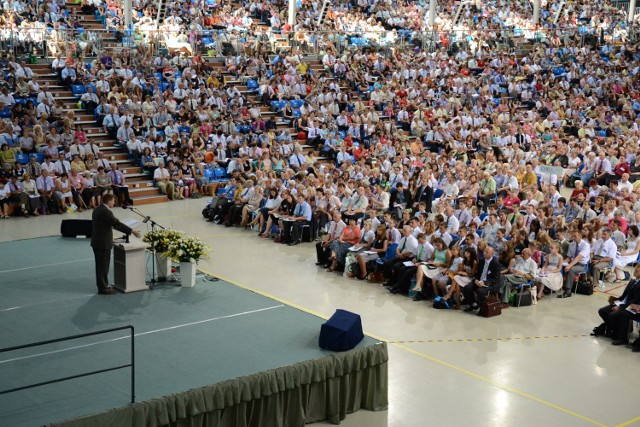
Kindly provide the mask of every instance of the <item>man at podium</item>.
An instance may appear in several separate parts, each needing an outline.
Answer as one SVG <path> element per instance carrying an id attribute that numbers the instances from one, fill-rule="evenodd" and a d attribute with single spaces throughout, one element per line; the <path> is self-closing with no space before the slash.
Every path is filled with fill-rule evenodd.
<path id="1" fill-rule="evenodd" d="M 102 198 L 102 203 L 92 212 L 92 232 L 91 245 L 93 249 L 95 260 L 95 265 L 98 293 L 108 295 L 116 293 L 109 285 L 108 280 L 108 274 L 113 243 L 113 228 L 128 235 L 132 234 L 140 239 L 141 232 L 134 230 L 122 223 L 116 218 L 111 210 L 115 204 L 115 198 L 113 194 L 105 194 Z"/>

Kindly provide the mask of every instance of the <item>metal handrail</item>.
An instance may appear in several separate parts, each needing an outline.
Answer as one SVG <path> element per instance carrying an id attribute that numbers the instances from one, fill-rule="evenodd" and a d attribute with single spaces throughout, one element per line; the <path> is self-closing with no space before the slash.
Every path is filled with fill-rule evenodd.
<path id="1" fill-rule="evenodd" d="M 130 330 L 131 350 L 130 363 L 69 376 L 54 379 L 19 387 L 4 390 L 0 390 L 0 395 L 7 394 L 23 390 L 60 382 L 83 377 L 131 367 L 131 403 L 135 403 L 135 341 L 134 328 L 131 324 L 123 327 L 112 328 L 54 339 L 0 349 L 0 354 L 13 351 L 41 346 L 54 343 L 72 340 L 124 330 Z"/>

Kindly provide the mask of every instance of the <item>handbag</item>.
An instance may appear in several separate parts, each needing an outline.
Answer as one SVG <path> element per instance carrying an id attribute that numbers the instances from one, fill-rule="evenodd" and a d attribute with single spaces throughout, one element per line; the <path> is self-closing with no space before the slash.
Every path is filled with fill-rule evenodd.
<path id="1" fill-rule="evenodd" d="M 496 295 L 488 295 L 484 300 L 481 306 L 480 314 L 484 317 L 488 318 L 497 316 L 501 314 L 501 304 Z"/>
<path id="2" fill-rule="evenodd" d="M 377 272 L 377 271 L 369 274 L 368 279 L 369 282 L 374 283 L 383 283 L 384 281 L 384 276 L 382 272 Z"/>
<path id="3" fill-rule="evenodd" d="M 512 304 L 514 306 L 522 307 L 523 306 L 528 306 L 532 305 L 532 297 L 530 289 L 522 289 L 518 291 L 517 291 Z"/>

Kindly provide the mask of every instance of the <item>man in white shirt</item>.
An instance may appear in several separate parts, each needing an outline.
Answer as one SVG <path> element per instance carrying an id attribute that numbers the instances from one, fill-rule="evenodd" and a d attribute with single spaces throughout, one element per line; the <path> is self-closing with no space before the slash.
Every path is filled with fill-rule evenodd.
<path id="1" fill-rule="evenodd" d="M 450 234 L 457 234 L 459 227 L 459 221 L 455 214 L 454 208 L 450 205 L 445 208 L 447 231 Z"/>
<path id="2" fill-rule="evenodd" d="M 592 285 L 595 287 L 601 283 L 600 276 L 601 270 L 610 266 L 612 261 L 616 258 L 617 247 L 615 243 L 611 238 L 611 231 L 605 228 L 602 232 L 602 239 L 598 240 L 595 244 L 592 261 L 592 266 L 589 273 Z"/>
<path id="3" fill-rule="evenodd" d="M 385 286 L 389 286 L 393 285 L 391 279 L 399 268 L 407 261 L 416 256 L 418 247 L 419 246 L 418 241 L 412 234 L 412 228 L 408 225 L 403 226 L 403 236 L 400 240 L 396 252 L 396 256 L 383 264 L 383 271 L 384 277 L 388 279 L 388 280 Z"/>
<path id="4" fill-rule="evenodd" d="M 305 156 L 301 154 L 299 149 L 295 147 L 294 151 L 289 160 L 289 166 L 293 169 L 297 171 L 301 170 L 305 167 L 307 162 Z"/>
<path id="5" fill-rule="evenodd" d="M 330 244 L 339 238 L 346 225 L 342 219 L 341 213 L 337 210 L 334 210 L 331 214 L 333 221 L 329 224 L 327 234 L 323 241 L 316 243 L 317 260 L 316 265 L 325 267 L 330 264 L 329 259 L 331 253 Z"/>
<path id="6" fill-rule="evenodd" d="M 170 201 L 176 199 L 176 190 L 175 185 L 170 179 L 170 174 L 163 161 L 160 161 L 158 167 L 154 172 L 154 180 L 157 186 L 162 194 L 166 194 Z"/>
<path id="7" fill-rule="evenodd" d="M 420 265 L 426 264 L 431 258 L 435 249 L 427 240 L 427 236 L 423 233 L 419 233 L 417 236 L 418 244 L 415 257 L 412 261 L 412 265 L 406 265 L 403 263 L 401 267 L 397 270 L 396 277 L 391 279 L 390 282 L 394 285 L 390 288 L 390 292 L 395 294 L 398 293 L 404 294 L 408 293 L 412 278 L 414 278 Z"/>
<path id="8" fill-rule="evenodd" d="M 566 263 L 565 268 L 565 276 L 563 288 L 564 290 L 563 294 L 557 296 L 559 298 L 567 298 L 572 296 L 572 288 L 574 283 L 575 275 L 584 272 L 586 264 L 590 261 L 590 245 L 587 241 L 583 239 L 583 235 L 581 231 L 577 230 L 572 233 L 573 241 L 567 250 L 567 258 L 563 261 Z"/>

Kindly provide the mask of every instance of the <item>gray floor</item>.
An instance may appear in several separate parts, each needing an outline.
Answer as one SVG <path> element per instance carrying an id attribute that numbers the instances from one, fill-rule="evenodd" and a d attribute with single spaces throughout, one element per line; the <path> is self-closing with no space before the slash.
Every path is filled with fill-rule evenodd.
<path id="1" fill-rule="evenodd" d="M 608 294 L 618 294 L 622 289 L 607 290 L 607 294 L 597 293 L 590 297 L 576 296 L 567 300 L 544 300 L 535 306 L 508 310 L 500 317 L 484 319 L 458 312 L 433 310 L 426 304 L 413 302 L 403 297 L 390 295 L 379 286 L 351 280 L 325 272 L 314 266 L 315 252 L 312 244 L 291 247 L 277 245 L 258 238 L 251 232 L 203 223 L 200 216 L 204 200 L 190 200 L 146 207 L 142 211 L 164 224 L 200 236 L 215 248 L 212 258 L 202 263 L 203 268 L 239 285 L 253 289 L 310 312 L 329 317 L 337 307 L 360 313 L 366 333 L 390 341 L 390 409 L 382 414 L 363 411 L 350 415 L 342 425 L 376 427 L 388 426 L 461 425 L 488 426 L 617 426 L 640 425 L 640 408 L 637 403 L 636 386 L 640 377 L 640 356 L 625 348 L 611 346 L 608 340 L 591 338 L 588 334 L 599 321 L 596 310 L 607 302 Z M 60 216 L 49 218 L 0 220 L 0 240 L 59 233 Z M 129 217 L 125 211 L 116 213 L 122 219 Z"/>
<path id="2" fill-rule="evenodd" d="M 0 291 L 3 297 L 0 303 L 0 348 L 127 325 L 135 326 L 136 366 L 136 401 L 142 401 L 320 357 L 333 353 L 321 350 L 317 345 L 319 332 L 323 319 L 223 281 L 210 281 L 201 274 L 194 289 L 160 286 L 152 291 L 104 296 L 93 294 L 94 279 L 91 259 L 83 258 L 88 242 L 83 240 L 49 237 L 0 244 L 0 252 L 5 253 L 0 262 Z M 130 400 L 130 372 L 129 368 L 0 396 L 0 426 L 31 426 L 68 419 L 126 405 Z M 130 363 L 130 343 L 128 330 L 0 354 L 0 389 L 7 389 Z M 359 345 L 371 345 L 375 340 L 367 338 Z"/>

